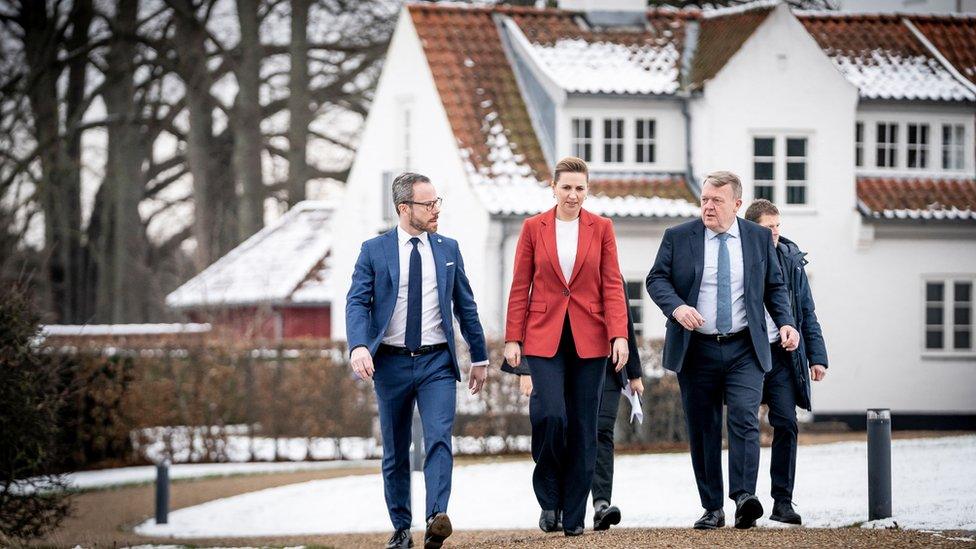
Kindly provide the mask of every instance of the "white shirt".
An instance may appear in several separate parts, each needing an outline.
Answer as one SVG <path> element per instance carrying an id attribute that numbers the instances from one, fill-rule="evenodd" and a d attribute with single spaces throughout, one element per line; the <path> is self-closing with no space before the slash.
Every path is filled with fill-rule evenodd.
<path id="1" fill-rule="evenodd" d="M 768 339 L 771 344 L 776 342 L 780 340 L 781 338 L 779 330 L 770 315 L 768 310 L 764 309 L 766 324 L 767 333 Z"/>
<path id="2" fill-rule="evenodd" d="M 430 246 L 428 233 L 424 232 L 417 236 L 420 241 L 417 246 L 421 259 L 422 268 L 421 331 L 421 345 L 432 345 L 446 342 L 439 305 L 436 275 L 433 255 Z M 382 342 L 387 345 L 404 347 L 407 316 L 407 300 L 409 280 L 409 267 L 410 257 L 413 246 L 409 240 L 414 237 L 398 226 L 397 230 L 400 270 L 398 291 L 396 302 L 391 320 Z"/>
<path id="3" fill-rule="evenodd" d="M 697 304 L 697 309 L 704 318 L 706 323 L 696 331 L 706 334 L 718 334 L 716 325 L 717 311 L 717 281 L 720 240 L 717 233 L 706 227 L 704 237 L 704 267 Z M 732 313 L 732 333 L 740 331 L 748 327 L 744 297 L 744 267 L 738 217 L 727 231 L 729 237 L 726 241 L 730 262 Z"/>
<path id="4" fill-rule="evenodd" d="M 560 266 L 567 284 L 569 283 L 574 267 L 576 259 L 578 244 L 579 222 L 579 216 L 571 221 L 563 221 L 556 218 L 556 234 L 557 250 Z"/>

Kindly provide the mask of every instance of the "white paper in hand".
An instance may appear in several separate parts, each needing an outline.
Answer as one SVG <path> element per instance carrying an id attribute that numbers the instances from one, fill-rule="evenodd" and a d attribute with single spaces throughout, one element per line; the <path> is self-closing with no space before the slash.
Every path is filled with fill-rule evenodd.
<path id="1" fill-rule="evenodd" d="M 632 424 L 636 418 L 638 423 L 642 424 L 643 420 L 643 412 L 641 404 L 640 395 L 633 391 L 628 384 L 620 391 L 627 399 L 631 405 L 631 415 L 630 420 Z"/>

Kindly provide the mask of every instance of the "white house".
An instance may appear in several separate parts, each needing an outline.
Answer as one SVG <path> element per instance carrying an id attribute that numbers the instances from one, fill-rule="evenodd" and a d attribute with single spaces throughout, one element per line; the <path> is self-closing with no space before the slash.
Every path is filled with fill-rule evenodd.
<path id="1" fill-rule="evenodd" d="M 697 216 L 698 183 L 707 172 L 728 168 L 743 177 L 746 203 L 759 196 L 770 198 L 782 209 L 784 233 L 809 253 L 809 273 L 831 360 L 830 373 L 814 392 L 816 418 L 863 419 L 866 407 L 891 407 L 897 428 L 938 419 L 938 425 L 976 426 L 976 349 L 973 338 L 972 292 L 976 276 L 976 193 L 974 131 L 976 104 L 976 18 L 960 16 L 883 15 L 795 12 L 775 1 L 711 11 L 644 8 L 644 0 L 572 1 L 557 9 L 416 4 L 403 8 L 341 206 L 335 213 L 333 326 L 336 337 L 344 334 L 344 298 L 361 242 L 394 226 L 389 182 L 401 170 L 417 171 L 431 177 L 444 201 L 439 231 L 459 240 L 486 330 L 501 337 L 516 240 L 523 219 L 553 206 L 546 183 L 556 159 L 573 153 L 591 165 L 591 194 L 584 207 L 615 220 L 622 272 L 642 336 L 662 337 L 665 319 L 646 294 L 644 282 L 665 228 Z"/>

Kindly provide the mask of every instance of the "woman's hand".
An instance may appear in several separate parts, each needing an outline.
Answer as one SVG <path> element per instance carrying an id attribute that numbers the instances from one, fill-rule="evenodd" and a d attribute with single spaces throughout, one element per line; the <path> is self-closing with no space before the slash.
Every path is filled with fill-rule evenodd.
<path id="1" fill-rule="evenodd" d="M 519 342 L 513 341 L 506 342 L 504 350 L 504 355 L 507 362 L 514 368 L 519 367 L 521 360 L 521 346 Z"/>
<path id="2" fill-rule="evenodd" d="M 627 363 L 629 356 L 628 342 L 626 338 L 615 338 L 612 343 L 612 348 L 611 355 L 616 372 L 619 372 Z"/>
<path id="3" fill-rule="evenodd" d="M 532 380 L 530 375 L 519 375 L 519 387 L 521 395 L 528 397 L 532 395 L 533 385 Z"/>
<path id="4" fill-rule="evenodd" d="M 642 395 L 644 391 L 644 387 L 641 378 L 637 378 L 629 380 L 629 386 L 631 391 L 639 395 Z"/>

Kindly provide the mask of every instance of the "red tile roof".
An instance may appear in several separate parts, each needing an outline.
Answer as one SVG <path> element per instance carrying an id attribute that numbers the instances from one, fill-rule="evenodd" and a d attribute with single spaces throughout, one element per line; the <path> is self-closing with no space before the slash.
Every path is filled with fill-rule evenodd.
<path id="1" fill-rule="evenodd" d="M 976 85 L 976 20 L 971 17 L 918 16 L 910 16 L 910 20 L 919 30 L 962 75 Z"/>
<path id="2" fill-rule="evenodd" d="M 650 198 L 654 197 L 685 200 L 692 203 L 697 203 L 698 199 L 689 189 L 684 176 L 665 174 L 657 176 L 614 178 L 602 176 L 592 178 L 589 184 L 590 194 L 597 196 L 604 196 L 612 198 L 630 196 Z"/>
<path id="3" fill-rule="evenodd" d="M 692 62 L 691 79 L 691 89 L 702 88 L 706 81 L 714 77 L 740 48 L 743 44 L 764 21 L 771 11 L 773 7 L 763 7 L 724 16 L 703 18 L 701 22 L 697 48 Z"/>
<path id="4" fill-rule="evenodd" d="M 976 179 L 896 178 L 877 177 L 858 177 L 857 182 L 857 197 L 863 213 L 871 217 L 895 219 L 901 218 L 912 219 L 976 219 Z"/>

